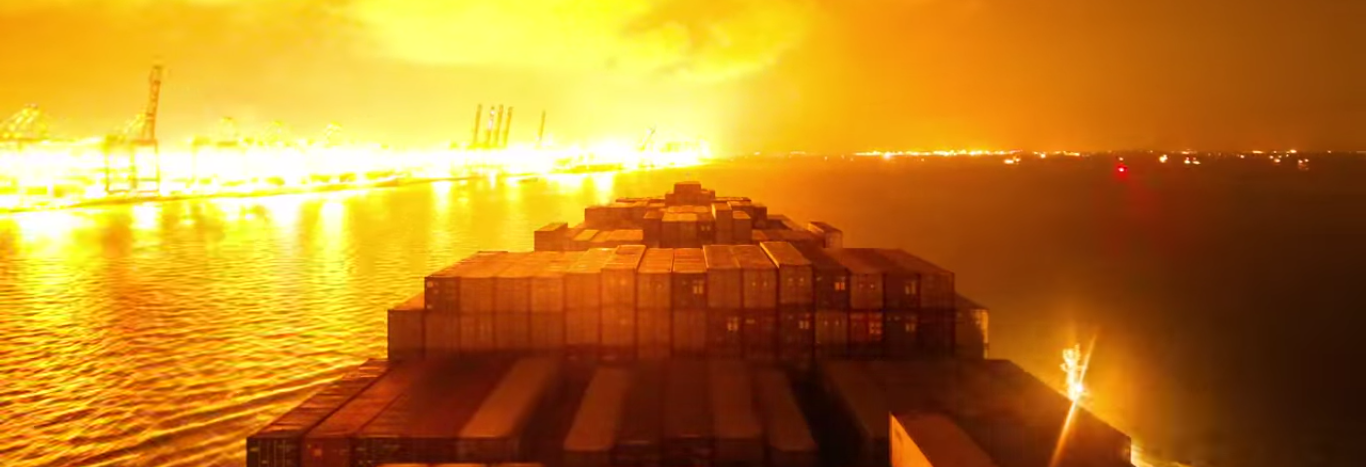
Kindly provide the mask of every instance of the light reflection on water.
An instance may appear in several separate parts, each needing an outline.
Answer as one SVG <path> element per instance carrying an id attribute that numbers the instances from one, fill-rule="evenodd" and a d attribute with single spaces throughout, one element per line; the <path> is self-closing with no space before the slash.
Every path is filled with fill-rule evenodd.
<path id="1" fill-rule="evenodd" d="M 244 438 L 365 357 L 384 355 L 385 308 L 421 290 L 420 277 L 476 250 L 532 248 L 532 230 L 552 221 L 580 222 L 584 205 L 664 192 L 675 181 L 694 177 L 723 195 L 747 195 L 796 220 L 826 220 L 845 229 L 847 245 L 904 248 L 955 269 L 962 291 L 993 308 L 992 354 L 1016 360 L 1037 374 L 1057 377 L 1057 350 L 1102 329 L 1088 382 L 1101 415 L 1161 446 L 1181 441 L 1217 452 L 1233 444 L 1256 444 L 1258 432 L 1238 429 L 1287 421 L 1247 407 L 1272 407 L 1283 394 L 1274 381 L 1310 381 L 1294 372 L 1305 365 L 1278 364 L 1263 342 L 1280 342 L 1273 355 L 1301 352 L 1343 367 L 1346 352 L 1314 353 L 1351 339 L 1331 334 L 1360 326 L 1315 327 L 1312 340 L 1284 330 L 1309 326 L 1257 318 L 1293 308 L 1324 324 L 1338 318 L 1325 312 L 1360 264 L 1326 268 L 1366 232 L 1365 220 L 1313 216 L 1299 206 L 1338 201 L 1344 212 L 1366 201 L 1364 190 L 1332 185 L 1347 194 L 1321 197 L 1310 181 L 1209 193 L 1207 182 L 1173 176 L 1161 183 L 1115 182 L 1108 163 L 1093 173 L 1072 169 L 1013 171 L 998 162 L 985 169 L 933 170 L 926 164 L 877 160 L 781 165 L 741 164 L 684 171 L 552 176 L 527 181 L 461 181 L 371 191 L 258 198 L 217 199 L 0 216 L 0 379 L 0 457 L 10 465 L 210 466 L 242 464 Z M 1328 402 L 1352 387 L 1315 386 Z M 1308 429 L 1287 423 L 1284 431 L 1267 430 L 1267 439 Z M 1321 299 L 1315 306 L 1294 306 L 1303 296 Z M 1340 231 L 1340 237 L 1306 238 L 1310 233 Z"/>
<path id="2" fill-rule="evenodd" d="M 478 249 L 530 249 L 533 229 L 552 221 L 581 222 L 583 206 L 613 199 L 613 178 L 623 176 L 651 186 L 643 192 L 664 191 L 670 176 L 609 175 L 556 176 L 543 180 L 446 182 L 395 189 L 253 198 L 225 198 L 19 214 L 0 219 L 0 373 L 9 384 L 0 389 L 0 454 L 10 465 L 241 465 L 243 438 L 360 359 L 384 354 L 384 308 L 420 290 L 420 277 Z"/>

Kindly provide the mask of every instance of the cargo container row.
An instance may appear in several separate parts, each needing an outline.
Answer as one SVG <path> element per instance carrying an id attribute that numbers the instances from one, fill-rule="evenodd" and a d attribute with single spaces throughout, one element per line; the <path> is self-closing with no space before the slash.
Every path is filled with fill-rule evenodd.
<path id="1" fill-rule="evenodd" d="M 384 375 L 389 368 L 389 362 L 382 359 L 371 359 L 353 369 L 255 433 L 246 439 L 246 462 L 248 467 L 297 467 L 303 464 L 304 436 Z"/>

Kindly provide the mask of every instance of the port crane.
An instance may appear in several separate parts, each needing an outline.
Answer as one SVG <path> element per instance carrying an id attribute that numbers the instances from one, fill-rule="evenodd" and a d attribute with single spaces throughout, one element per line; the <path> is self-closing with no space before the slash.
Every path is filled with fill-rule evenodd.
<path id="1" fill-rule="evenodd" d="M 46 115 L 35 104 L 31 104 L 7 118 L 0 130 L 0 142 L 21 144 L 41 141 L 48 138 L 48 128 Z"/>
<path id="2" fill-rule="evenodd" d="M 104 187 L 107 195 L 116 192 L 113 186 L 113 160 L 116 154 L 126 158 L 128 170 L 128 191 L 138 192 L 141 179 L 139 153 L 142 149 L 152 151 L 157 191 L 163 191 L 163 178 L 159 144 L 156 131 L 163 72 L 163 65 L 157 64 L 152 67 L 148 80 L 148 97 L 142 113 L 136 116 L 120 130 L 106 137 L 104 141 Z"/>

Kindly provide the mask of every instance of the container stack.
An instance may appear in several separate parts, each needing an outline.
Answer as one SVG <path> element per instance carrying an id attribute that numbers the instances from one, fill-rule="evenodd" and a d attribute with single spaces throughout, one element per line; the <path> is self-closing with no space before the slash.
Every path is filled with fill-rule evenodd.
<path id="1" fill-rule="evenodd" d="M 584 224 L 554 223 L 535 232 L 535 252 L 481 251 L 425 277 L 423 291 L 388 310 L 389 359 L 368 361 L 247 439 L 248 467 L 351 467 L 402 464 L 547 465 L 553 467 L 699 466 L 946 465 L 1025 467 L 1109 467 L 1127 465 L 1129 439 L 1084 410 L 1077 411 L 1055 465 L 1052 455 L 1072 407 L 1067 399 L 1008 361 L 986 360 L 988 309 L 956 293 L 954 273 L 899 249 L 844 248 L 842 232 L 822 221 L 803 226 L 746 198 L 719 197 L 692 181 L 659 198 L 626 198 L 586 209 Z"/>
<path id="2" fill-rule="evenodd" d="M 932 356 L 985 357 L 987 309 L 956 295 L 953 273 L 899 249 L 843 248 L 842 232 L 825 222 L 814 222 L 805 227 L 746 198 L 718 197 L 694 183 L 681 183 L 670 193 L 658 198 L 622 198 L 612 204 L 585 209 L 585 224 L 571 228 L 556 222 L 535 231 L 536 252 L 479 252 L 425 278 L 425 292 L 390 309 L 389 358 L 396 361 L 478 354 L 562 354 L 577 364 L 685 357 L 737 358 L 758 362 L 780 362 L 789 369 L 807 369 L 819 358 L 899 359 Z"/>

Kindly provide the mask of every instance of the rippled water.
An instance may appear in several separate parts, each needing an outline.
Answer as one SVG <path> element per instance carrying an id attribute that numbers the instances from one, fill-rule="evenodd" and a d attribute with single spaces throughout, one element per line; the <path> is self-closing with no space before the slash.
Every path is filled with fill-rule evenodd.
<path id="1" fill-rule="evenodd" d="M 1142 172 L 1120 180 L 1105 166 L 1074 164 L 1008 168 L 993 163 L 836 162 L 747 162 L 701 169 L 550 178 L 526 181 L 443 183 L 372 191 L 233 200 L 203 200 L 0 217 L 0 437 L 0 457 L 9 465 L 242 465 L 243 438 L 364 358 L 384 355 L 384 308 L 419 291 L 423 275 L 480 249 L 530 249 L 533 229 L 553 220 L 580 221 L 585 204 L 664 192 L 673 181 L 698 178 L 726 195 L 748 195 L 797 220 L 820 218 L 845 227 L 847 244 L 905 247 L 958 271 L 961 290 L 993 307 L 992 351 L 1045 376 L 1061 376 L 1058 352 L 1084 329 L 1102 329 L 1093 375 L 1096 411 L 1147 441 L 1232 466 L 1313 450 L 1332 452 L 1352 429 L 1355 412 L 1327 410 L 1360 388 L 1323 380 L 1318 371 L 1355 362 L 1342 313 L 1324 309 L 1351 301 L 1350 270 L 1360 269 L 1342 249 L 1366 236 L 1364 222 L 1310 213 L 1298 202 L 1343 209 L 1366 200 L 1366 193 L 1347 180 L 1276 173 L 1271 188 L 1247 186 L 1246 178 L 1190 172 Z M 1301 395 L 1276 381 L 1306 380 L 1320 401 L 1276 409 Z M 1293 307 L 1313 325 L 1287 324 L 1286 311 Z M 1304 443 L 1265 448 L 1271 438 Z"/>

